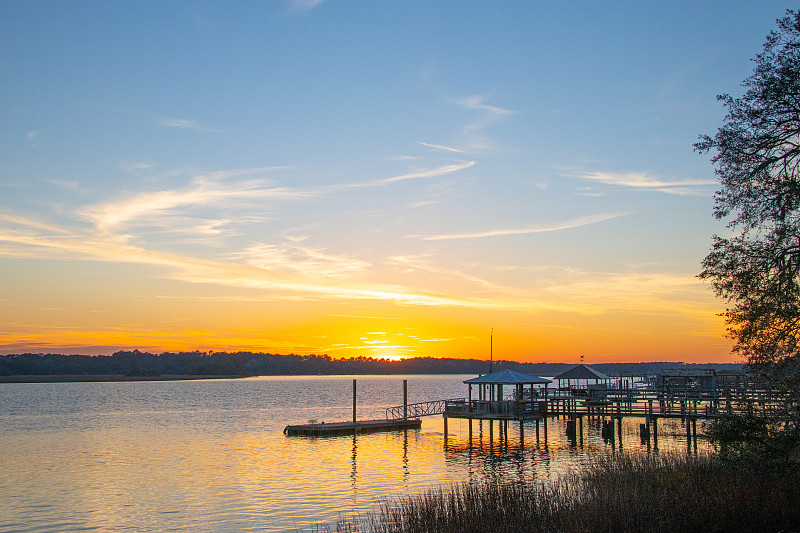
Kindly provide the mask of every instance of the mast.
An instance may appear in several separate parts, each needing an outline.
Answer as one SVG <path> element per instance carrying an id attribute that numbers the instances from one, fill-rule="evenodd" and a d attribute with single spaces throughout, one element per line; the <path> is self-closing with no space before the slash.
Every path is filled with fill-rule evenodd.
<path id="1" fill-rule="evenodd" d="M 493 357 L 493 329 L 492 327 L 490 334 L 490 360 L 489 371 L 490 375 L 492 373 Z"/>

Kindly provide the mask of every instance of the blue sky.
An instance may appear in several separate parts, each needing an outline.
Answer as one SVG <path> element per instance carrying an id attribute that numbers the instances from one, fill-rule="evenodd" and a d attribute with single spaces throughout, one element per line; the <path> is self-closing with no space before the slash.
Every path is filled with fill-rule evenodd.
<path id="1" fill-rule="evenodd" d="M 254 2 L 4 2 L 0 43 L 0 276 L 0 353 L 55 351 L 104 354 L 117 349 L 240 349 L 349 356 L 482 356 L 491 327 L 509 360 L 634 360 L 733 360 L 718 312 L 725 308 L 696 277 L 713 234 L 726 231 L 711 215 L 715 178 L 707 157 L 691 150 L 700 133 L 714 133 L 725 115 L 716 94 L 737 93 L 769 31 L 789 6 L 782 2 L 348 2 L 329 0 Z"/>

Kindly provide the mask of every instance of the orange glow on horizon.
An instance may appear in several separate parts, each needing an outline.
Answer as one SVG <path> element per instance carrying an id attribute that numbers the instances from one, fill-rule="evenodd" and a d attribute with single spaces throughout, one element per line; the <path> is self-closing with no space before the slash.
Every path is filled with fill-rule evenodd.
<path id="1" fill-rule="evenodd" d="M 415 357 L 470 359 L 488 360 L 490 350 L 489 329 L 475 324 L 469 317 L 449 313 L 448 318 L 428 310 L 417 320 L 398 316 L 373 314 L 327 314 L 301 324 L 276 320 L 261 326 L 257 323 L 239 324 L 239 329 L 223 328 L 225 320 L 207 319 L 204 327 L 185 329 L 152 326 L 146 323 L 99 329 L 74 327 L 32 328 L 28 331 L 2 334 L 2 353 L 62 353 L 109 354 L 119 350 L 138 350 L 158 353 L 168 351 L 239 351 L 307 355 L 327 355 L 335 359 L 366 357 L 395 361 Z M 522 362 L 578 362 L 582 354 L 586 363 L 663 361 L 708 362 L 737 362 L 736 357 L 730 353 L 731 341 L 717 333 L 725 329 L 721 318 L 712 315 L 702 330 L 677 320 L 673 324 L 651 317 L 624 318 L 610 314 L 604 317 L 586 317 L 564 321 L 553 315 L 536 321 L 525 315 L 515 317 L 510 314 L 503 317 L 506 323 L 494 327 L 492 350 L 494 359 Z"/>

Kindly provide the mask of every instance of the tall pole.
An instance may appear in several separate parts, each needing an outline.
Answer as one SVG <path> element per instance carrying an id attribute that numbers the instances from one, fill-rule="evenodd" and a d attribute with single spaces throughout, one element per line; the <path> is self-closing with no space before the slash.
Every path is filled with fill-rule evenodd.
<path id="1" fill-rule="evenodd" d="M 493 329 L 492 327 L 490 334 L 490 360 L 489 371 L 490 375 L 492 373 L 493 357 Z"/>

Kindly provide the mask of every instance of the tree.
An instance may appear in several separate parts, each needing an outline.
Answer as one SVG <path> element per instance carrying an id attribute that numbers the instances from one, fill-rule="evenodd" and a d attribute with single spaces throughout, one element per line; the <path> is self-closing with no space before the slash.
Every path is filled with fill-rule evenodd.
<path id="1" fill-rule="evenodd" d="M 714 152 L 712 160 L 721 185 L 715 196 L 714 216 L 718 219 L 729 219 L 730 236 L 714 236 L 712 249 L 703 262 L 702 279 L 709 280 L 717 294 L 729 302 L 730 307 L 724 312 L 730 337 L 735 340 L 734 351 L 741 354 L 753 368 L 800 391 L 800 287 L 800 13 L 789 9 L 786 16 L 777 21 L 778 28 L 768 35 L 762 53 L 756 55 L 754 73 L 743 82 L 746 92 L 739 99 L 726 94 L 717 97 L 728 110 L 723 124 L 714 136 L 702 135 L 694 148 L 701 153 Z"/>

